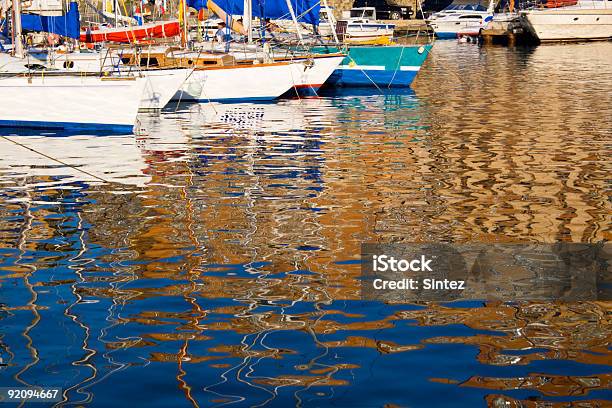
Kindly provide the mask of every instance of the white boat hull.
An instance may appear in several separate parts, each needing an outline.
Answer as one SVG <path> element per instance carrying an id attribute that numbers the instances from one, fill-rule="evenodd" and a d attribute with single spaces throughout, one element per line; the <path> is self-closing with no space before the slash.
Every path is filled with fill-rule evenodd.
<path id="1" fill-rule="evenodd" d="M 14 75 L 2 78 L 0 82 L 0 95 L 11 95 L 9 103 L 0 103 L 0 126 L 53 129 L 80 129 L 103 130 L 122 132 L 132 132 L 136 120 L 139 104 L 142 97 L 145 84 L 145 78 L 119 79 L 81 76 L 75 75 L 48 76 L 40 75 L 30 77 Z"/>
<path id="2" fill-rule="evenodd" d="M 163 109 L 170 101 L 179 90 L 192 73 L 192 69 L 162 69 L 156 70 L 141 71 L 147 79 L 140 105 L 139 111 L 153 111 Z"/>
<path id="3" fill-rule="evenodd" d="M 315 56 L 309 60 L 299 60 L 304 62 L 304 66 L 303 70 L 299 71 L 294 79 L 295 83 L 295 88 L 303 90 L 307 92 L 309 91 L 316 92 L 328 79 L 344 60 L 345 56 L 342 55 L 338 56 Z"/>
<path id="4" fill-rule="evenodd" d="M 466 17 L 462 15 L 454 16 L 444 16 L 440 18 L 430 20 L 429 24 L 438 38 L 457 38 L 460 34 L 467 35 L 478 35 L 481 29 L 484 29 L 492 18 L 492 14 L 481 13 L 478 18 L 463 18 Z M 478 12 L 471 15 L 477 16 Z"/>
<path id="5" fill-rule="evenodd" d="M 140 106 L 140 111 L 148 111 L 161 110 L 166 106 L 188 77 L 191 69 L 156 69 L 146 70 L 144 69 L 136 73 L 144 75 L 147 79 L 144 89 Z M 115 67 L 121 66 L 122 69 L 130 69 L 122 66 L 120 55 L 110 54 L 105 56 L 99 53 L 71 53 L 69 54 L 59 54 L 57 58 L 53 58 L 50 64 L 54 68 L 71 72 L 82 72 L 93 73 L 100 72 L 102 66 L 108 70 Z"/>
<path id="6" fill-rule="evenodd" d="M 98 75 L 103 67 L 105 71 L 112 71 L 118 69 L 125 71 L 132 70 L 134 74 L 143 76 L 147 79 L 141 100 L 139 110 L 144 111 L 162 110 L 169 102 L 189 76 L 191 69 L 164 69 L 136 70 L 132 68 L 123 66 L 119 55 L 109 54 L 105 56 L 99 53 L 78 53 L 56 54 L 50 56 L 47 52 L 34 55 L 41 64 L 63 72 L 78 74 Z M 13 68 L 14 73 L 27 72 L 23 60 L 7 59 L 11 64 L 9 68 Z M 1 59 L 0 64 L 4 62 L 5 59 Z"/>
<path id="7" fill-rule="evenodd" d="M 172 100 L 187 101 L 220 101 L 224 102 L 241 101 L 272 100 L 277 98 L 289 90 L 296 86 L 304 68 L 304 63 L 297 62 L 293 63 L 281 62 L 277 63 L 208 68 L 195 70 L 184 84 L 180 91 L 175 94 Z"/>
<path id="8" fill-rule="evenodd" d="M 542 10 L 535 10 L 523 11 L 522 16 L 526 26 L 533 35 L 543 42 L 552 41 L 606 40 L 607 39 L 612 39 L 612 3 L 610 8 L 590 9 L 570 7 Z"/>
<path id="9" fill-rule="evenodd" d="M 374 23 L 354 23 L 348 22 L 344 36 L 344 40 L 352 43 L 367 42 L 383 38 L 392 39 L 394 34 L 395 25 Z M 329 33 L 328 35 L 332 35 L 331 31 L 331 27 L 328 23 L 328 28 L 324 28 L 320 31 L 321 35 L 326 35 L 325 33 Z"/>

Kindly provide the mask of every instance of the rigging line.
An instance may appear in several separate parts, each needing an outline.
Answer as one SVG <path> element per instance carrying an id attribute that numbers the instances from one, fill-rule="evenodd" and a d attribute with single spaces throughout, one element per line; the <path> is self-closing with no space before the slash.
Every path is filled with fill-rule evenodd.
<path id="1" fill-rule="evenodd" d="M 1 138 L 23 148 L 63 165 L 71 168 L 77 171 L 85 174 L 96 179 L 105 183 L 110 183 L 109 181 L 104 179 L 89 172 L 55 158 L 44 153 L 27 146 L 19 142 L 13 140 L 6 136 L 0 135 L 0 139 Z"/>
<path id="2" fill-rule="evenodd" d="M 385 94 L 384 93 L 382 90 L 372 79 L 365 71 L 364 69 L 360 67 L 359 69 L 366 77 L 377 89 L 381 94 Z M 351 62 L 357 66 L 358 66 L 355 60 L 348 54 L 347 53 L 347 57 L 351 60 Z"/>
<path id="3" fill-rule="evenodd" d="M 404 50 L 405 50 L 405 46 L 402 46 L 401 52 L 395 69 L 391 80 L 388 84 L 387 88 L 390 89 L 392 84 L 396 77 L 396 75 L 400 67 L 403 56 Z"/>
<path id="4" fill-rule="evenodd" d="M 183 82 L 183 85 L 181 85 L 181 87 L 186 83 L 194 73 L 197 67 L 197 62 L 204 51 L 203 48 L 200 48 L 197 55 L 195 59 L 196 63 L 189 74 L 188 75 Z M 215 113 L 215 114 L 219 114 L 215 106 L 204 90 L 202 90 L 202 91 L 207 100 L 207 102 L 212 108 Z M 181 92 L 179 98 L 179 99 L 176 105 L 175 112 L 178 111 L 179 105 L 181 103 L 184 92 Z M 205 82 L 206 80 L 206 75 L 204 81 Z M 202 87 L 204 86 L 203 84 Z"/>

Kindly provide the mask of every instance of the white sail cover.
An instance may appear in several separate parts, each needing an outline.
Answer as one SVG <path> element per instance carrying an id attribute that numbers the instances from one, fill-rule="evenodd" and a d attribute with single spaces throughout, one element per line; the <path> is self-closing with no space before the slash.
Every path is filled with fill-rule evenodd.
<path id="1" fill-rule="evenodd" d="M 22 2 L 22 13 L 28 13 L 37 14 L 47 16 L 59 16 L 63 14 L 63 5 L 62 0 L 27 0 Z"/>

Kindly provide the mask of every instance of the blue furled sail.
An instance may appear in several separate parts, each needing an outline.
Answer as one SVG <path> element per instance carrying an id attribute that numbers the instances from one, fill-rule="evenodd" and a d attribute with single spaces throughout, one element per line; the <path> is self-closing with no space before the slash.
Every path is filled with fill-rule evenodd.
<path id="1" fill-rule="evenodd" d="M 76 2 L 71 2 L 68 12 L 62 16 L 44 16 L 33 14 L 21 14 L 22 30 L 35 31 L 52 33 L 71 38 L 79 39 L 80 35 L 80 20 L 78 6 Z"/>
<path id="2" fill-rule="evenodd" d="M 252 0 L 252 13 L 253 17 L 291 20 L 291 14 L 287 5 L 286 0 Z M 319 25 L 320 0 L 290 0 L 298 21 L 309 24 Z M 244 15 L 244 7 L 243 0 L 211 0 L 229 15 Z M 199 11 L 200 9 L 207 8 L 206 4 L 206 0 L 187 0 L 187 5 Z"/>

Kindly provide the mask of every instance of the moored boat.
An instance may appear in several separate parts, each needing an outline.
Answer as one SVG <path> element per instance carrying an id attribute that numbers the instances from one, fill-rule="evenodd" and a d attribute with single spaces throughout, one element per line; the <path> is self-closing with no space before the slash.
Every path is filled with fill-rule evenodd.
<path id="1" fill-rule="evenodd" d="M 245 50 L 244 45 L 230 46 L 229 54 L 235 58 L 238 64 L 250 64 L 259 59 L 270 62 L 290 62 L 303 64 L 303 69 L 299 71 L 292 77 L 293 85 L 291 92 L 303 95 L 311 95 L 316 93 L 327 81 L 333 73 L 340 65 L 347 55 L 343 53 L 319 54 L 321 53 L 299 51 L 282 47 L 269 49 L 265 57 L 261 59 L 261 52 L 257 50 L 256 46 L 253 46 L 251 50 Z"/>
<path id="2" fill-rule="evenodd" d="M 193 69 L 181 68 L 174 69 L 150 69 L 141 71 L 143 76 L 147 79 L 144 89 L 139 108 L 140 111 L 154 111 L 163 109 L 171 100 L 193 73 Z"/>
<path id="3" fill-rule="evenodd" d="M 119 43 L 132 43 L 140 40 L 154 38 L 166 38 L 180 35 L 180 23 L 176 20 L 170 21 L 159 22 L 123 27 L 111 28 L 87 29 L 80 33 L 80 42 L 87 43 L 101 42 L 105 41 Z"/>
<path id="4" fill-rule="evenodd" d="M 334 29 L 340 40 L 346 43 L 358 43 L 381 44 L 390 43 L 394 33 L 395 25 L 380 22 L 376 20 L 376 9 L 373 7 L 358 7 L 350 9 L 348 17 L 336 21 Z"/>
<path id="5" fill-rule="evenodd" d="M 329 55 L 321 54 L 309 54 L 301 57 L 296 56 L 286 60 L 280 59 L 276 61 L 287 61 L 300 62 L 305 66 L 293 79 L 295 83 L 293 89 L 300 94 L 306 94 L 304 95 L 314 94 L 324 85 L 344 60 L 347 55 L 338 53 Z"/>
<path id="6" fill-rule="evenodd" d="M 0 105 L 0 126 L 6 127 L 56 129 L 90 129 L 132 133 L 135 124 L 139 105 L 145 85 L 145 78 L 137 75 L 92 75 L 87 75 L 60 70 L 51 72 L 43 65 L 34 63 L 28 58 L 21 40 L 22 31 L 20 5 L 19 0 L 12 0 L 12 27 L 15 40 L 13 46 L 13 55 L 0 54 L 0 95 L 6 99 Z M 78 16 L 75 3 L 70 6 L 70 20 L 74 23 Z M 33 23 L 42 22 L 43 17 L 35 17 Z M 64 17 L 58 16 L 59 21 Z M 65 35 L 72 34 L 66 31 Z"/>
<path id="7" fill-rule="evenodd" d="M 63 52 L 59 53 L 52 49 L 42 50 L 38 52 L 30 52 L 31 59 L 28 65 L 32 65 L 32 59 L 39 67 L 38 71 L 46 70 L 48 74 L 68 73 L 91 76 L 110 75 L 120 75 L 137 76 L 145 78 L 145 84 L 139 108 L 140 111 L 149 111 L 163 109 L 189 76 L 192 69 L 176 67 L 169 69 L 158 69 L 154 67 L 140 67 L 136 70 L 123 65 L 120 54 L 132 52 L 125 49 L 113 49 L 102 52 Z M 26 68 L 23 62 L 16 61 L 17 63 L 13 65 L 13 73 L 22 73 L 32 71 Z M 2 71 L 6 73 L 10 72 L 10 66 L 5 66 Z"/>
<path id="8" fill-rule="evenodd" d="M 441 11 L 432 15 L 427 21 L 437 37 L 441 39 L 453 39 L 458 38 L 459 34 L 466 36 L 477 36 L 487 25 L 493 18 L 494 1 L 491 1 L 487 7 L 474 0 L 467 0 L 468 4 L 463 0 L 457 0 Z"/>
<path id="9" fill-rule="evenodd" d="M 224 102 L 270 100 L 276 99 L 297 85 L 297 80 L 306 69 L 306 63 L 302 60 L 264 63 L 257 60 L 249 60 L 239 64 L 231 54 L 223 54 L 186 51 L 176 48 L 159 48 L 140 53 L 123 53 L 122 62 L 128 66 L 133 65 L 150 69 L 167 69 L 187 68 L 194 71 L 187 75 L 180 90 L 173 95 L 172 100 L 179 101 L 220 101 Z"/>
<path id="10" fill-rule="evenodd" d="M 557 3 L 553 0 L 541 8 L 520 11 L 522 22 L 532 35 L 542 42 L 559 41 L 604 40 L 612 39 L 612 0 L 581 0 L 572 5 L 568 5 L 564 2 Z"/>
<path id="11" fill-rule="evenodd" d="M 174 95 L 173 100 L 188 101 L 211 101 L 230 102 L 274 100 L 292 89 L 296 86 L 296 80 L 304 70 L 304 64 L 300 62 L 275 62 L 258 64 L 221 66 L 195 69 L 179 91 Z"/>
<path id="12" fill-rule="evenodd" d="M 367 87 L 406 87 L 410 86 L 431 50 L 432 44 L 425 45 L 399 45 L 377 46 L 362 46 L 352 45 L 348 47 L 348 54 L 341 64 L 334 72 L 329 80 L 329 85 Z M 313 52 L 325 53 L 330 52 L 334 53 L 340 50 L 335 46 L 313 46 Z"/>
<path id="13" fill-rule="evenodd" d="M 146 82 L 146 78 L 128 77 L 100 77 L 77 75 L 62 73 L 58 75 L 39 72 L 19 74 L 4 74 L 0 80 L 0 95 L 10 95 L 10 102 L 0 103 L 0 126 L 49 129 L 84 129 L 131 133 L 135 125 L 140 102 Z"/>

